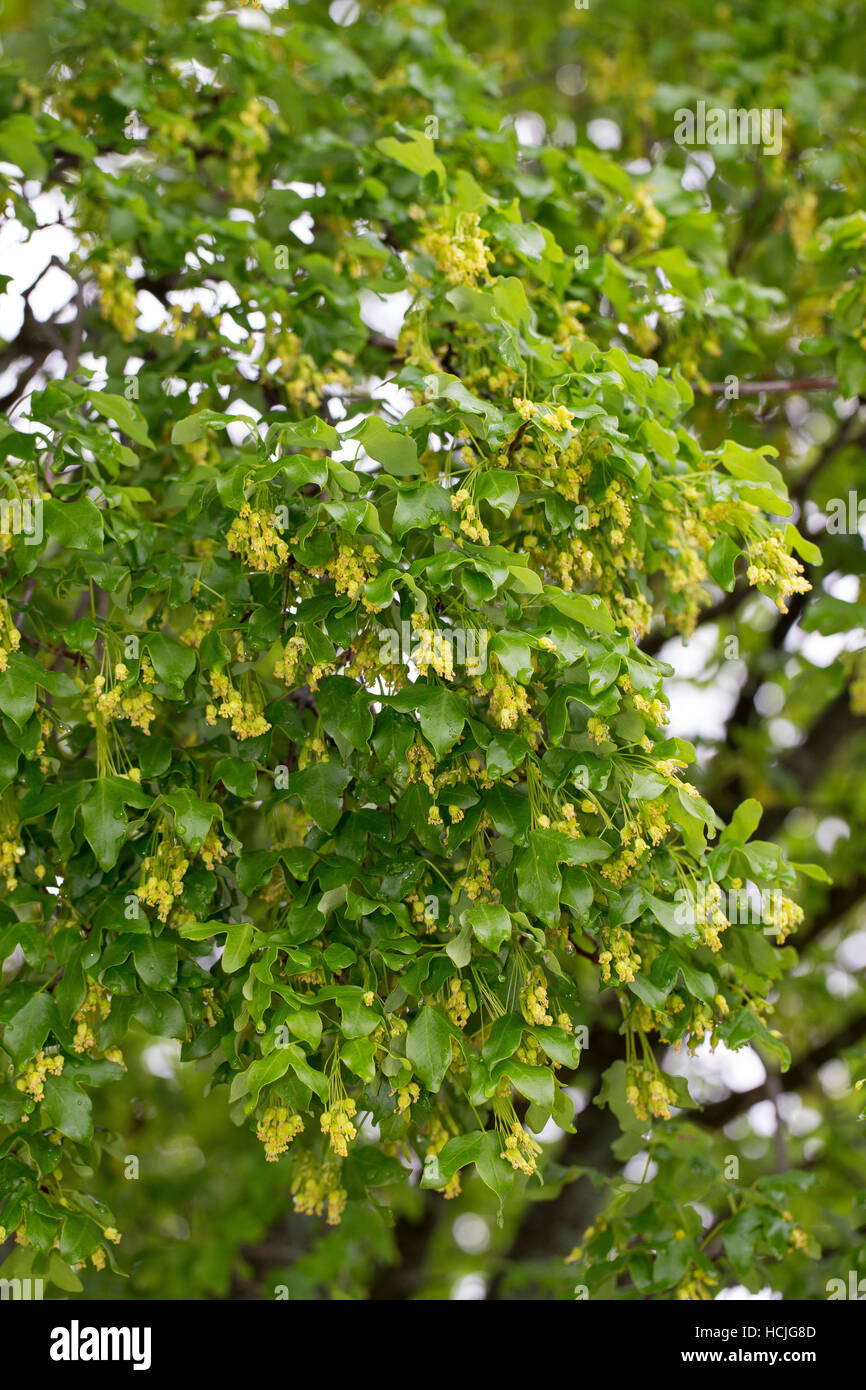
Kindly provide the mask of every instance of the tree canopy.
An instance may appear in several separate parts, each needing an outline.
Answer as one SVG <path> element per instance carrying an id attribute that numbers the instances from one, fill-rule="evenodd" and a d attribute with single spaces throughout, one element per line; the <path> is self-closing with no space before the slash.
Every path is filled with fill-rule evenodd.
<path id="1" fill-rule="evenodd" d="M 0 71 L 0 175 L 14 254 L 2 279 L 0 766 L 0 1232 L 3 1276 L 44 1276 L 57 1297 L 426 1298 L 707 1299 L 736 1286 L 823 1299 L 829 1280 L 865 1266 L 858 1083 L 866 1075 L 862 856 L 866 601 L 859 505 L 866 409 L 863 18 L 848 0 L 810 6 L 602 4 L 306 3 L 240 9 L 194 0 L 8 5 Z M 680 143 L 676 115 L 701 103 L 723 112 L 780 112 L 782 141 Z"/>

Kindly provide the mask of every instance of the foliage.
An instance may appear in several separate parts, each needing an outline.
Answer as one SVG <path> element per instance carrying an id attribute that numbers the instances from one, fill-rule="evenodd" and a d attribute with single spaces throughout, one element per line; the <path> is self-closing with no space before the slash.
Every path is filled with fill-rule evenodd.
<path id="1" fill-rule="evenodd" d="M 802 76 L 817 51 L 841 64 L 842 3 L 814 18 L 738 6 L 715 45 L 687 9 L 682 34 L 609 48 L 627 4 L 585 13 L 536 4 L 526 33 L 541 66 L 566 36 L 583 54 L 575 131 L 558 125 L 568 85 L 522 88 L 523 39 L 498 32 L 470 5 L 368 4 L 339 18 L 316 0 L 270 12 L 154 3 L 65 5 L 9 33 L 0 80 L 0 144 L 8 209 L 37 245 L 47 216 L 68 242 L 66 306 L 46 321 L 28 302 L 2 363 L 18 370 L 2 435 L 5 496 L 36 508 L 44 534 L 5 531 L 0 691 L 2 1048 L 0 1221 L 14 1244 L 3 1271 L 43 1273 L 61 1290 L 151 1296 L 225 1292 L 238 1258 L 293 1203 L 292 1240 L 284 1281 L 302 1296 L 374 1296 L 380 1266 L 408 1267 L 404 1232 L 466 1189 L 500 1218 L 494 1248 L 508 1287 L 596 1297 L 706 1297 L 727 1284 L 798 1278 L 820 1247 L 804 1216 L 812 1173 L 772 1161 L 747 1184 L 726 1163 L 732 1141 L 702 1117 L 674 1051 L 754 1046 L 772 1069 L 788 1069 L 803 995 L 826 1014 L 823 985 L 796 980 L 791 930 L 834 912 L 828 867 L 813 863 L 815 822 L 757 830 L 800 804 L 799 765 L 749 713 L 771 678 L 797 727 L 851 683 L 860 717 L 863 673 L 845 656 L 819 671 L 785 645 L 795 625 L 830 636 L 858 629 L 863 612 L 805 578 L 822 553 L 809 537 L 807 490 L 824 482 L 795 418 L 712 397 L 712 377 L 837 373 L 843 447 L 861 430 L 864 213 L 857 207 L 856 140 L 820 151 L 813 138 L 828 106 L 841 128 L 863 82 L 846 68 Z M 721 667 L 731 614 L 745 650 L 736 739 L 710 763 L 670 732 L 662 640 L 716 629 Z M 709 93 L 726 104 L 783 107 L 789 124 L 779 156 L 721 151 L 710 175 L 672 141 L 673 111 Z M 521 1249 L 524 1222 L 593 1185 L 595 1218 Z M 125 1163 L 145 1145 L 151 1161 L 139 1180 L 161 1213 L 155 1253 Z M 148 1074 L 149 1039 L 176 1039 L 182 1066 L 170 1086 Z M 584 135 L 587 117 L 620 123 L 620 158 L 603 155 Z M 744 885 L 774 906 L 757 920 L 728 920 Z M 521 146 L 518 102 L 545 118 L 553 135 Z M 863 573 L 858 535 L 834 540 L 832 566 Z M 189 1136 L 162 1165 L 172 1117 L 189 1107 Z M 834 783 L 819 804 L 841 807 L 861 794 Z M 135 1265 L 115 1248 L 128 1218 Z M 828 443 L 819 466 L 843 467 Z"/>

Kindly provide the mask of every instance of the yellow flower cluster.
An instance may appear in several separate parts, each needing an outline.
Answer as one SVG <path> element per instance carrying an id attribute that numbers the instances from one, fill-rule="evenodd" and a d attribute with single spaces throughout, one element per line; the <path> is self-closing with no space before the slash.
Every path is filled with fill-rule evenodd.
<path id="1" fill-rule="evenodd" d="M 671 1116 L 670 1105 L 676 1103 L 676 1093 L 660 1073 L 651 1068 L 629 1063 L 626 1075 L 626 1099 L 640 1120 L 648 1120 L 650 1116 L 668 1120 Z"/>
<path id="2" fill-rule="evenodd" d="M 245 502 L 228 531 L 226 538 L 227 549 L 240 555 L 245 566 L 259 572 L 271 572 L 283 568 L 289 557 L 289 548 L 273 524 L 273 515 L 262 509 L 252 507 Z"/>
<path id="3" fill-rule="evenodd" d="M 711 1291 L 717 1286 L 718 1280 L 701 1269 L 694 1269 L 684 1281 L 677 1287 L 676 1298 L 680 1301 L 711 1301 L 715 1296 Z"/>
<path id="4" fill-rule="evenodd" d="M 425 744 L 416 743 L 408 748 L 407 756 L 410 768 L 409 782 L 422 781 L 431 795 L 435 795 L 435 787 L 433 775 L 436 765 L 436 760 L 434 754 Z"/>
<path id="5" fill-rule="evenodd" d="M 464 1028 L 470 1016 L 470 1008 L 465 987 L 462 981 L 456 977 L 452 977 L 449 982 L 445 999 L 445 1010 L 452 1022 L 459 1028 Z"/>
<path id="6" fill-rule="evenodd" d="M 718 952 L 722 945 L 720 934 L 731 924 L 721 906 L 722 890 L 718 884 L 714 882 L 708 885 L 704 893 L 698 895 L 695 905 L 695 923 L 702 929 L 700 935 L 713 952 Z"/>
<path id="7" fill-rule="evenodd" d="M 223 861 L 226 857 L 227 853 L 226 849 L 222 844 L 215 829 L 210 828 L 199 850 L 199 854 L 207 869 L 212 869 L 215 863 Z"/>
<path id="8" fill-rule="evenodd" d="M 590 717 L 587 723 L 587 731 L 594 742 L 599 746 L 610 740 L 610 731 L 608 725 L 598 717 Z"/>
<path id="9" fill-rule="evenodd" d="M 111 1009 L 111 1001 L 107 990 L 98 984 L 92 982 L 88 987 L 84 1002 L 74 1016 L 76 1027 L 73 1043 L 73 1048 L 76 1053 L 92 1052 L 96 1047 L 96 1030 L 100 1021 L 108 1017 Z"/>
<path id="10" fill-rule="evenodd" d="M 546 978 L 540 967 L 532 967 L 519 994 L 521 1013 L 528 1023 L 537 1026 L 551 1026 L 554 1018 L 548 1013 L 549 1002 Z"/>
<path id="11" fill-rule="evenodd" d="M 138 893 L 145 903 L 156 908 L 159 921 L 166 922 L 176 899 L 180 897 L 183 890 L 183 880 L 190 861 L 180 845 L 168 839 L 168 833 L 164 828 L 161 832 L 162 838 L 155 854 L 144 858 Z"/>
<path id="12" fill-rule="evenodd" d="M 619 684 L 623 691 L 629 695 L 636 709 L 647 716 L 656 727 L 667 723 L 669 716 L 667 707 L 662 700 L 658 699 L 649 700 L 634 689 L 628 676 L 620 678 Z"/>
<path id="13" fill-rule="evenodd" d="M 294 635 L 286 642 L 281 656 L 274 665 L 274 675 L 283 681 L 290 690 L 296 687 L 298 674 L 301 667 L 306 649 L 305 639 L 299 635 Z"/>
<path id="14" fill-rule="evenodd" d="M 647 801 L 640 804 L 640 817 L 645 830 L 653 845 L 658 845 L 671 828 L 665 817 L 663 808 L 655 803 Z"/>
<path id="15" fill-rule="evenodd" d="M 791 899 L 780 893 L 776 892 L 769 895 L 769 906 L 764 914 L 764 921 L 766 925 L 776 926 L 777 930 L 776 940 L 779 945 L 783 944 L 792 931 L 804 920 L 804 910 Z"/>
<path id="16" fill-rule="evenodd" d="M 179 636 L 179 640 L 183 645 L 198 649 L 203 639 L 214 627 L 220 616 L 216 609 L 207 609 L 196 612 L 190 624 Z"/>
<path id="17" fill-rule="evenodd" d="M 413 923 L 420 927 L 427 934 L 434 932 L 437 927 L 437 920 L 432 910 L 428 908 L 424 900 L 416 893 L 411 893 L 404 900 L 409 909 Z"/>
<path id="18" fill-rule="evenodd" d="M 752 544 L 749 553 L 750 562 L 747 571 L 748 584 L 754 586 L 763 585 L 775 591 L 774 601 L 780 612 L 785 614 L 788 610 L 784 600 L 790 595 L 809 592 L 811 585 L 803 576 L 803 566 L 791 555 L 786 552 L 779 536 L 774 534 Z"/>
<path id="19" fill-rule="evenodd" d="M 542 1152 L 542 1148 L 516 1119 L 512 1122 L 509 1132 L 504 1135 L 504 1147 L 500 1154 L 501 1158 L 507 1161 L 515 1171 L 520 1171 L 530 1177 L 536 1170 L 536 1161 Z"/>
<path id="20" fill-rule="evenodd" d="M 481 522 L 475 504 L 471 499 L 468 490 L 461 487 L 450 499 L 452 511 L 461 513 L 459 528 L 469 539 L 486 546 L 490 544 L 490 536 L 488 530 Z"/>
<path id="21" fill-rule="evenodd" d="M 43 1098 L 45 1077 L 50 1074 L 56 1076 L 60 1075 L 64 1066 L 64 1059 L 61 1055 L 48 1056 L 41 1048 L 35 1056 L 26 1066 L 22 1075 L 16 1080 L 15 1085 L 18 1090 L 31 1096 L 33 1100 L 40 1102 Z"/>
<path id="22" fill-rule="evenodd" d="M 220 702 L 219 706 L 209 704 L 206 708 L 206 722 L 210 725 L 215 725 L 217 715 L 229 720 L 233 732 L 240 741 L 260 737 L 268 731 L 271 726 L 262 713 L 250 699 L 246 699 L 233 687 L 229 676 L 220 672 L 212 672 L 210 678 L 210 683 L 215 696 Z"/>
<path id="23" fill-rule="evenodd" d="M 108 258 L 96 265 L 95 274 L 100 293 L 100 315 L 115 328 L 125 342 L 132 342 L 136 336 L 137 305 L 135 285 L 127 272 L 132 260 L 128 254 L 120 249 L 109 252 Z"/>
<path id="24" fill-rule="evenodd" d="M 493 687 L 490 699 L 490 716 L 499 729 L 509 729 L 515 727 L 523 717 L 529 715 L 530 707 L 527 692 L 523 686 L 503 673 L 496 673 L 493 678 Z"/>
<path id="25" fill-rule="evenodd" d="M 256 1136 L 264 1144 L 266 1161 L 276 1162 L 279 1156 L 286 1151 L 293 1140 L 304 1128 L 303 1122 L 300 1116 L 290 1111 L 283 1105 L 266 1107 L 257 1125 Z"/>
<path id="26" fill-rule="evenodd" d="M 452 1136 L 451 1132 L 439 1114 L 434 1111 L 431 1115 L 427 1125 L 427 1132 L 431 1135 L 426 1151 L 427 1155 L 436 1155 L 440 1153 Z M 448 1181 L 444 1188 L 435 1189 L 442 1193 L 446 1200 L 452 1200 L 459 1196 L 462 1190 L 459 1170 Z"/>
<path id="27" fill-rule="evenodd" d="M 461 213 L 458 217 L 454 231 L 444 228 L 428 232 L 421 241 L 422 249 L 433 258 L 438 268 L 451 284 L 475 285 L 479 278 L 487 279 L 488 267 L 494 258 L 487 244 L 486 235 L 480 224 L 480 219 L 477 213 Z"/>
<path id="28" fill-rule="evenodd" d="M 640 967 L 642 958 L 634 949 L 634 937 L 626 928 L 618 926 L 601 929 L 600 936 L 605 948 L 599 955 L 599 964 L 601 968 L 603 982 L 609 982 L 611 978 L 611 963 L 620 982 L 629 983 L 635 979 Z"/>
<path id="29" fill-rule="evenodd" d="M 478 901 L 495 903 L 499 901 L 499 893 L 494 889 L 491 860 L 487 856 L 471 860 L 465 871 L 456 882 L 451 901 L 455 903 L 461 893 L 465 893 L 473 902 Z"/>
<path id="30" fill-rule="evenodd" d="M 333 579 L 337 594 L 346 594 L 352 601 L 358 598 L 364 586 L 376 574 L 377 554 L 373 546 L 365 545 L 361 551 L 356 553 L 349 545 L 340 544 L 337 555 L 328 561 L 319 575 L 320 579 L 328 577 Z M 372 611 L 372 605 L 362 596 L 364 607 Z"/>
<path id="31" fill-rule="evenodd" d="M 99 719 L 106 720 L 125 719 L 148 735 L 157 711 L 153 696 L 148 689 L 134 689 L 124 692 L 122 685 L 129 677 L 129 671 L 124 662 L 117 662 L 114 667 L 111 676 L 112 683 L 107 685 L 105 676 L 101 673 L 95 677 L 91 689 L 85 692 L 84 705 L 89 722 L 95 727 Z M 146 655 L 140 663 L 139 678 L 145 687 L 155 684 L 155 672 Z"/>
<path id="32" fill-rule="evenodd" d="M 314 1168 L 311 1161 L 305 1161 L 293 1180 L 291 1188 L 295 1210 L 300 1213 L 319 1217 L 327 1211 L 326 1221 L 330 1225 L 338 1225 L 346 1204 L 348 1193 L 339 1186 L 339 1174 L 335 1167 L 328 1164 Z"/>
<path id="33" fill-rule="evenodd" d="M 392 1091 L 392 1095 L 396 1094 L 397 1100 L 397 1108 L 400 1113 L 406 1114 L 410 1111 L 411 1105 L 419 1100 L 420 1096 L 420 1087 L 414 1082 L 399 1088 L 396 1092 Z"/>
<path id="34" fill-rule="evenodd" d="M 0 600 L 0 672 L 4 672 L 7 668 L 9 653 L 20 649 L 20 634 L 14 625 L 5 600 Z"/>
<path id="35" fill-rule="evenodd" d="M 537 826 L 542 829 L 551 829 L 578 839 L 583 838 L 581 830 L 576 818 L 576 810 L 573 804 L 565 801 L 561 806 L 561 816 L 557 819 L 551 821 L 550 817 L 542 813 L 537 818 Z M 591 814 L 596 812 L 596 808 L 591 801 L 581 804 L 581 810 Z"/>
<path id="36" fill-rule="evenodd" d="M 420 676 L 426 676 L 431 667 L 440 678 L 449 682 L 454 680 L 453 652 L 449 634 L 423 627 L 417 630 L 419 635 L 418 643 L 413 652 L 413 659 Z"/>
<path id="37" fill-rule="evenodd" d="M 351 1097 L 345 1096 L 332 1103 L 330 1109 L 322 1113 L 320 1124 L 322 1132 L 328 1134 L 331 1146 L 336 1154 L 341 1157 L 346 1157 L 348 1150 L 348 1142 L 354 1139 L 357 1133 L 356 1127 L 351 1123 L 351 1119 L 356 1113 L 356 1103 Z"/>
<path id="38" fill-rule="evenodd" d="M 11 833 L 7 828 L 7 833 L 0 842 L 0 876 L 4 877 L 7 890 L 11 892 L 17 887 L 17 876 L 16 871 L 18 863 L 25 853 L 25 846 L 17 839 L 17 833 Z"/>

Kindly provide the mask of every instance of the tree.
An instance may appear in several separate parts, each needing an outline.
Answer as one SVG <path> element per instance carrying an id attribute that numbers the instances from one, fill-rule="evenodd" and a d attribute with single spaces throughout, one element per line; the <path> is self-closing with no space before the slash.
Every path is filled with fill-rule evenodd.
<path id="1" fill-rule="evenodd" d="M 5 45 L 0 132 L 7 206 L 45 266 L 25 288 L 21 326 L 5 348 L 2 711 L 2 1210 L 8 1269 L 93 1295 L 259 1294 L 280 1284 L 304 1297 L 445 1297 L 463 1257 L 441 1250 L 453 1202 L 499 1220 L 482 1263 L 493 1296 L 704 1298 L 735 1282 L 821 1296 L 828 1273 L 858 1265 L 851 1073 L 816 1085 L 815 1069 L 861 1044 L 862 989 L 832 986 L 824 956 L 860 948 L 838 923 L 864 896 L 854 842 L 816 833 L 818 815 L 858 826 L 863 663 L 847 651 L 821 667 L 803 633 L 841 637 L 865 624 L 839 573 L 862 574 L 862 545 L 845 508 L 863 429 L 863 213 L 857 209 L 855 93 L 841 3 L 813 22 L 774 5 L 738 18 L 715 45 L 688 9 L 672 39 L 623 2 L 599 15 L 541 4 L 511 37 L 470 6 L 308 4 L 268 12 L 190 5 L 56 7 Z M 736 694 L 725 741 L 700 751 L 669 731 L 664 642 L 710 633 L 703 679 L 722 680 L 727 659 Z M 783 148 L 714 146 L 712 167 L 675 141 L 675 112 L 710 96 L 722 108 L 785 111 Z M 697 1068 L 677 1064 L 707 1041 L 764 1058 L 766 1081 L 707 1105 Z M 729 1122 L 764 1096 L 793 1124 L 769 1155 Z M 835 1150 L 803 1146 L 784 1087 L 817 1094 Z M 616 122 L 619 159 L 585 138 L 592 119 Z M 163 1079 L 153 1039 L 175 1039 L 181 1070 Z M 820 154 L 814 136 L 831 103 L 840 140 Z M 141 1231 L 142 1192 L 160 1223 Z"/>

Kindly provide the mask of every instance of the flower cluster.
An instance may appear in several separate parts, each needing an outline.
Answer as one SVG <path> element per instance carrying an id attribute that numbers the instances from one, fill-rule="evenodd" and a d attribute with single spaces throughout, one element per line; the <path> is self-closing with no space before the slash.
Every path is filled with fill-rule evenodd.
<path id="1" fill-rule="evenodd" d="M 314 1166 L 311 1159 L 301 1165 L 292 1182 L 293 1203 L 297 1212 L 313 1216 L 320 1216 L 325 1214 L 328 1225 L 339 1225 L 348 1197 L 346 1190 L 340 1187 L 339 1173 L 336 1167 L 328 1163 Z"/>
<path id="2" fill-rule="evenodd" d="M 107 990 L 98 984 L 92 982 L 88 987 L 85 999 L 73 1018 L 76 1025 L 76 1029 L 73 1041 L 73 1048 L 76 1053 L 89 1053 L 96 1049 L 96 1031 L 100 1021 L 108 1017 L 111 1009 L 111 1001 Z"/>
<path id="3" fill-rule="evenodd" d="M 378 557 L 374 548 L 368 544 L 356 553 L 349 545 L 340 544 L 336 556 L 328 560 L 320 574 L 321 578 L 329 577 L 333 580 L 337 594 L 346 594 L 352 601 L 359 597 L 364 586 L 375 575 Z M 372 609 L 371 605 L 362 597 L 363 606 Z"/>
<path id="4" fill-rule="evenodd" d="M 414 1082 L 405 1086 L 399 1087 L 396 1092 L 392 1091 L 391 1094 L 396 1094 L 397 1107 L 398 1111 L 402 1114 L 408 1115 L 412 1104 L 420 1099 L 420 1087 Z"/>
<path id="5" fill-rule="evenodd" d="M 542 1153 L 542 1148 L 521 1125 L 516 1118 L 503 1138 L 504 1147 L 500 1154 L 501 1158 L 507 1161 L 515 1171 L 520 1171 L 530 1177 L 536 1170 L 536 1160 Z"/>
<path id="6" fill-rule="evenodd" d="M 427 1126 L 427 1131 L 430 1136 L 426 1151 L 428 1156 L 434 1156 L 441 1152 L 449 1140 L 453 1137 L 451 1132 L 439 1114 L 435 1110 L 430 1116 Z M 460 1172 L 456 1171 L 443 1188 L 435 1189 L 443 1195 L 446 1200 L 453 1200 L 461 1194 L 462 1189 Z"/>
<path id="7" fill-rule="evenodd" d="M 487 244 L 486 235 L 480 224 L 480 219 L 477 213 L 461 213 L 457 218 L 454 231 L 445 228 L 429 231 L 421 241 L 422 247 L 436 262 L 437 267 L 451 284 L 475 285 L 479 279 L 486 279 L 489 266 L 494 257 Z"/>
<path id="8" fill-rule="evenodd" d="M 95 268 L 95 274 L 100 293 L 100 315 L 115 328 L 125 342 L 132 342 L 136 336 L 136 322 L 138 314 L 135 284 L 128 274 L 132 258 L 123 250 L 113 250 Z"/>
<path id="9" fill-rule="evenodd" d="M 676 1104 L 676 1093 L 660 1073 L 652 1068 L 635 1064 L 628 1064 L 626 1076 L 626 1099 L 640 1120 L 648 1120 L 650 1116 L 668 1120 L 671 1116 L 671 1104 Z"/>
<path id="10" fill-rule="evenodd" d="M 281 1105 L 272 1105 L 265 1109 L 257 1125 L 256 1136 L 264 1145 L 266 1161 L 276 1162 L 278 1157 L 287 1150 L 292 1141 L 304 1128 L 302 1118 Z"/>
<path id="11" fill-rule="evenodd" d="M 20 634 L 14 624 L 5 600 L 0 600 L 0 672 L 4 672 L 7 668 L 9 653 L 20 649 Z"/>
<path id="12" fill-rule="evenodd" d="M 451 498 L 450 502 L 452 510 L 461 513 L 459 528 L 469 539 L 486 546 L 490 544 L 490 536 L 486 527 L 481 523 L 475 503 L 471 499 L 470 494 L 466 488 L 459 488 Z"/>
<path id="13" fill-rule="evenodd" d="M 496 673 L 493 678 L 493 687 L 490 699 L 490 717 L 499 729 L 511 729 L 518 725 L 521 719 L 530 714 L 530 702 L 525 688 L 516 681 L 503 673 Z"/>
<path id="14" fill-rule="evenodd" d="M 294 635 L 286 642 L 281 655 L 274 666 L 274 675 L 285 683 L 289 689 L 295 689 L 298 683 L 298 675 L 301 668 L 306 650 L 306 641 L 301 635 Z"/>
<path id="15" fill-rule="evenodd" d="M 169 830 L 164 825 L 160 832 L 161 838 L 156 852 L 143 860 L 138 894 L 145 903 L 156 908 L 159 920 L 165 923 L 176 899 L 182 895 L 184 877 L 189 866 L 190 861 L 181 846 L 175 842 Z"/>
<path id="16" fill-rule="evenodd" d="M 471 1011 L 465 985 L 458 977 L 452 977 L 449 982 L 445 996 L 445 1008 L 449 1018 L 459 1028 L 464 1028 L 470 1016 Z"/>
<path id="17" fill-rule="evenodd" d="M 702 1269 L 696 1268 L 677 1286 L 676 1299 L 682 1301 L 711 1301 L 715 1296 L 712 1290 L 718 1285 L 718 1280 Z"/>
<path id="18" fill-rule="evenodd" d="M 208 832 L 199 850 L 199 855 L 206 867 L 211 870 L 215 863 L 221 862 L 226 858 L 227 852 L 225 847 L 220 840 L 216 830 L 212 827 Z"/>
<path id="19" fill-rule="evenodd" d="M 4 816 L 3 821 L 3 837 L 0 841 L 0 874 L 5 880 L 7 890 L 12 891 L 16 888 L 18 880 L 16 872 L 18 863 L 25 853 L 25 848 L 18 838 L 17 832 L 10 830 Z"/>
<path id="20" fill-rule="evenodd" d="M 641 964 L 641 957 L 634 949 L 634 936 L 624 927 L 616 926 L 601 929 L 600 936 L 605 948 L 599 955 L 599 963 L 602 973 L 602 980 L 606 983 L 611 980 L 611 963 L 621 983 L 630 983 L 635 979 Z"/>
<path id="21" fill-rule="evenodd" d="M 766 924 L 777 928 L 776 940 L 779 945 L 783 944 L 789 935 L 804 920 L 804 910 L 790 898 L 777 892 L 770 895 L 769 905 L 764 913 L 764 920 Z"/>
<path id="22" fill-rule="evenodd" d="M 331 1103 L 330 1109 L 322 1113 L 320 1124 L 322 1132 L 328 1135 L 331 1146 L 336 1154 L 341 1157 L 346 1157 L 348 1150 L 347 1144 L 356 1137 L 357 1129 L 351 1122 L 356 1113 L 356 1102 L 350 1097 L 344 1096 Z"/>
<path id="23" fill-rule="evenodd" d="M 146 688 L 155 684 L 155 672 L 149 660 L 145 656 L 141 661 L 139 670 L 140 688 L 129 683 L 129 668 L 122 662 L 116 662 L 110 674 L 109 681 L 102 672 L 94 678 L 92 685 L 84 694 L 84 707 L 91 726 L 98 727 L 100 721 L 124 719 L 147 735 L 157 712 L 153 694 Z"/>
<path id="24" fill-rule="evenodd" d="M 229 551 L 239 554 L 245 566 L 258 572 L 270 572 L 281 569 L 289 559 L 289 548 L 273 524 L 273 515 L 264 510 L 252 507 L 245 502 L 228 531 L 226 538 L 226 544 Z"/>
<path id="25" fill-rule="evenodd" d="M 698 895 L 694 910 L 695 924 L 701 928 L 701 937 L 713 952 L 718 952 L 722 945 L 720 934 L 731 925 L 721 906 L 723 891 L 717 883 L 711 882 L 703 894 Z"/>
<path id="26" fill-rule="evenodd" d="M 762 585 L 773 591 L 774 602 L 781 613 L 788 612 L 784 599 L 794 594 L 808 592 L 812 586 L 803 576 L 803 566 L 791 555 L 786 552 L 779 534 L 773 533 L 764 539 L 755 542 L 750 546 L 747 574 L 748 583 L 753 586 Z"/>
<path id="27" fill-rule="evenodd" d="M 43 1099 L 46 1075 L 59 1076 L 63 1070 L 64 1058 L 60 1055 L 48 1055 L 41 1048 L 26 1066 L 22 1075 L 16 1080 L 15 1085 L 18 1090 L 31 1096 L 34 1101 L 39 1102 Z"/>
<path id="28" fill-rule="evenodd" d="M 530 970 L 519 996 L 521 1012 L 528 1023 L 537 1026 L 550 1026 L 554 1022 L 548 1011 L 549 1005 L 547 983 L 544 974 L 540 967 L 534 967 Z"/>
<path id="29" fill-rule="evenodd" d="M 261 737 L 272 727 L 265 718 L 255 700 L 250 685 L 246 697 L 233 687 L 230 677 L 225 673 L 211 672 L 210 682 L 215 698 L 220 701 L 220 705 L 209 704 L 206 708 L 206 723 L 214 725 L 218 716 L 229 720 L 233 732 L 239 740 Z"/>

